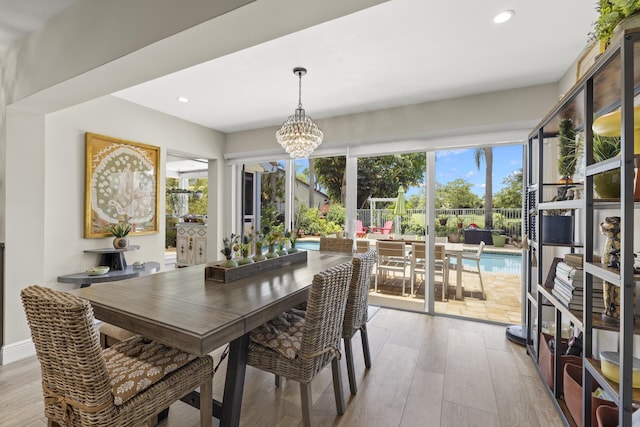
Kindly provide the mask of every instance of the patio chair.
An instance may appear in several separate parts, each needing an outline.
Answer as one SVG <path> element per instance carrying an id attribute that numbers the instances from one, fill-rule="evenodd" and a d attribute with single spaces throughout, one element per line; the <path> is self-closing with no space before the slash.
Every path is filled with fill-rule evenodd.
<path id="1" fill-rule="evenodd" d="M 319 247 L 320 251 L 340 252 L 349 253 L 353 253 L 353 239 L 342 239 L 327 237 L 320 237 L 320 245 Z"/>
<path id="2" fill-rule="evenodd" d="M 371 247 L 371 242 L 368 240 L 363 240 L 360 239 L 356 240 L 356 252 L 359 253 L 365 253 L 369 251 Z"/>
<path id="3" fill-rule="evenodd" d="M 296 321 L 289 316 L 283 319 L 277 318 L 253 330 L 250 334 L 251 340 L 247 357 L 247 364 L 261 370 L 299 382 L 300 386 L 303 426 L 311 426 L 310 410 L 312 403 L 310 382 L 331 361 L 335 400 L 338 414 L 343 414 L 345 410 L 339 356 L 340 343 L 347 299 L 353 270 L 352 262 L 346 262 L 315 275 L 310 289 L 305 318 Z"/>
<path id="4" fill-rule="evenodd" d="M 467 260 L 473 261 L 475 265 L 472 267 L 463 267 L 463 273 L 465 272 L 474 274 L 478 274 L 481 290 L 481 299 L 486 300 L 486 295 L 484 289 L 481 270 L 480 265 L 480 258 L 484 249 L 485 245 L 484 241 L 481 241 L 476 252 L 472 254 L 467 253 L 463 253 L 461 257 L 461 261 L 466 259 Z"/>
<path id="5" fill-rule="evenodd" d="M 213 361 L 210 356 L 200 357 L 171 348 L 137 335 L 105 350 L 100 348 L 99 336 L 94 321 L 93 309 L 88 301 L 68 293 L 34 285 L 21 290 L 21 297 L 41 368 L 42 388 L 44 395 L 44 411 L 49 425 L 90 426 L 133 426 L 146 422 L 187 394 L 200 386 L 200 420 L 202 426 L 212 426 L 212 395 Z"/>
<path id="6" fill-rule="evenodd" d="M 389 220 L 384 223 L 383 227 L 373 227 L 373 232 L 376 233 L 386 234 L 386 235 L 390 234 L 393 229 L 393 221 Z"/>
<path id="7" fill-rule="evenodd" d="M 361 220 L 356 220 L 356 229 L 355 231 L 356 237 L 361 237 L 361 238 L 365 237 L 368 231 L 368 227 L 363 227 L 363 224 Z"/>
<path id="8" fill-rule="evenodd" d="M 402 294 L 405 295 L 406 268 L 408 267 L 408 261 L 406 249 L 407 245 L 403 242 L 397 241 L 387 241 L 379 240 L 376 245 L 377 257 L 377 265 L 375 283 L 375 292 L 378 292 L 378 281 L 384 272 L 400 272 L 402 275 Z"/>
<path id="9" fill-rule="evenodd" d="M 410 271 L 412 296 L 415 296 L 419 287 L 415 287 L 415 293 L 414 290 L 414 284 L 417 274 L 422 274 L 423 278 L 426 273 L 426 243 L 412 243 L 411 260 L 411 266 Z M 434 250 L 434 272 L 439 272 L 442 276 L 442 301 L 445 301 L 447 295 L 448 279 L 448 266 L 446 260 L 445 250 L 443 245 L 435 245 Z"/>
<path id="10" fill-rule="evenodd" d="M 352 262 L 353 266 L 353 271 L 345 312 L 342 335 L 345 345 L 345 351 L 350 389 L 352 395 L 357 394 L 357 387 L 351 341 L 356 332 L 360 331 L 365 364 L 366 369 L 371 369 L 371 358 L 368 340 L 366 325 L 368 317 L 368 298 L 371 279 L 371 275 L 375 261 L 376 251 L 367 251 L 366 253 L 354 255 Z"/>

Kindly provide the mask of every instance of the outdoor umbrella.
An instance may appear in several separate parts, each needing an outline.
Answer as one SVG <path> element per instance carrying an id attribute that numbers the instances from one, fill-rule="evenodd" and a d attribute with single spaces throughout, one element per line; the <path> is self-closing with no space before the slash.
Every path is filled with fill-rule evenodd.
<path id="1" fill-rule="evenodd" d="M 405 192 L 403 186 L 399 186 L 398 193 L 395 207 L 393 212 L 396 217 L 396 234 L 401 234 L 401 229 L 400 224 L 399 217 L 406 215 L 406 207 Z"/>

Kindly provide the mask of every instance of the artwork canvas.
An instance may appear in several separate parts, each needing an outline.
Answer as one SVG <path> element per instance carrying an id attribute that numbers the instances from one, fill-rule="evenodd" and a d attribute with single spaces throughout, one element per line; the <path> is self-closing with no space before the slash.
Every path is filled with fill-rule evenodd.
<path id="1" fill-rule="evenodd" d="M 158 203 L 160 151 L 159 147 L 128 141 L 91 133 L 86 133 L 85 223 L 85 238 L 97 238 L 110 236 L 110 227 L 120 222 L 126 222 L 132 226 L 131 234 L 150 234 L 159 232 L 159 207 Z"/>

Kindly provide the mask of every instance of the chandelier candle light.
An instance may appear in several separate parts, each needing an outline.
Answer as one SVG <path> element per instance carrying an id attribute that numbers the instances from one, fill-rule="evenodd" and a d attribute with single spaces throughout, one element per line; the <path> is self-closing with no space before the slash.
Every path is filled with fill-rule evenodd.
<path id="1" fill-rule="evenodd" d="M 308 72 L 305 68 L 299 67 L 293 68 L 293 73 L 299 77 L 299 99 L 298 106 L 293 115 L 290 116 L 276 133 L 276 137 L 279 144 L 289 153 L 291 158 L 306 158 L 322 143 L 323 137 L 323 133 L 311 118 L 306 115 L 301 102 L 301 78 Z"/>

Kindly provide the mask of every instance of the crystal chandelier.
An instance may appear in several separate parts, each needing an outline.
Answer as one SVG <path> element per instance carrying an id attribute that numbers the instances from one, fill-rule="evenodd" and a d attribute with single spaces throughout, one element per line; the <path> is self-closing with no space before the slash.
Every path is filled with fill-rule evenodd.
<path id="1" fill-rule="evenodd" d="M 305 68 L 299 67 L 293 68 L 293 73 L 299 77 L 299 98 L 298 107 L 293 114 L 287 119 L 276 133 L 276 137 L 279 144 L 289 153 L 291 158 L 306 158 L 322 143 L 323 137 L 323 133 L 310 117 L 306 115 L 301 102 L 301 78 L 308 72 Z"/>

